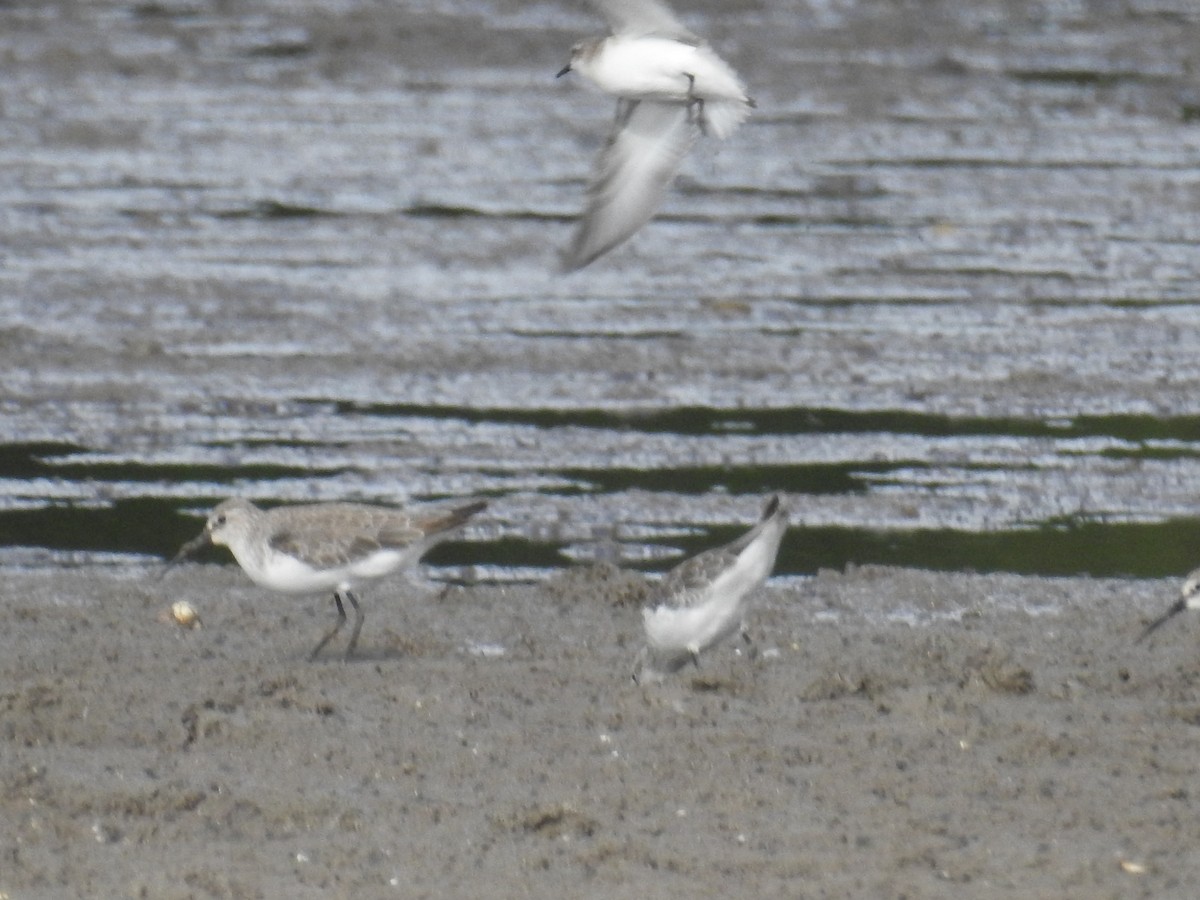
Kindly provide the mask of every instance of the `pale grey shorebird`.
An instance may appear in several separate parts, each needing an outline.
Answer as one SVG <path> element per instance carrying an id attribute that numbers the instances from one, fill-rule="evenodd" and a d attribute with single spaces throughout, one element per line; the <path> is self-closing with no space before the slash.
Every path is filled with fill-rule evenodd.
<path id="1" fill-rule="evenodd" d="M 575 43 L 568 63 L 557 76 L 576 70 L 603 91 L 618 98 L 616 120 L 596 164 L 588 189 L 587 207 L 561 264 L 566 271 L 582 268 L 630 237 L 655 213 L 672 178 L 701 131 L 723 139 L 732 133 L 755 105 L 734 70 L 702 40 L 686 28 L 666 5 L 658 0 L 593 0 L 593 5 L 606 17 L 613 33 Z"/>
<path id="2" fill-rule="evenodd" d="M 168 564 L 168 568 L 206 545 L 228 546 L 241 568 L 256 584 L 280 592 L 302 594 L 332 590 L 338 618 L 309 655 L 312 661 L 347 622 L 343 598 L 355 611 L 355 623 L 343 658 L 350 659 L 365 619 L 353 590 L 359 584 L 374 581 L 417 562 L 426 552 L 487 506 L 481 501 L 447 510 L 410 513 L 396 508 L 350 503 L 333 503 L 287 506 L 263 510 L 246 500 L 234 498 L 221 503 L 212 511 L 201 535 L 184 545 Z"/>
<path id="3" fill-rule="evenodd" d="M 681 563 L 668 573 L 642 612 L 646 643 L 636 661 L 633 678 L 638 682 L 656 680 L 683 667 L 688 661 L 698 665 L 699 655 L 737 631 L 747 637 L 745 617 L 750 596 L 764 584 L 774 567 L 782 537 L 787 527 L 787 512 L 778 496 L 772 496 L 765 506 L 759 522 L 748 532 L 729 544 L 706 551 Z"/>
<path id="4" fill-rule="evenodd" d="M 1162 615 L 1153 621 L 1144 629 L 1134 643 L 1140 642 L 1174 616 L 1187 610 L 1200 608 L 1200 568 L 1194 570 L 1187 576 L 1181 589 L 1179 599 Z"/>

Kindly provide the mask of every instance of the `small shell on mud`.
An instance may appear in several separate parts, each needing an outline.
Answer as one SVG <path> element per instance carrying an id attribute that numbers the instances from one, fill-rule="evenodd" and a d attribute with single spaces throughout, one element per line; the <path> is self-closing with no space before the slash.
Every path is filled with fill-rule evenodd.
<path id="1" fill-rule="evenodd" d="M 170 606 L 169 616 L 164 616 L 164 619 L 172 620 L 180 626 L 190 628 L 197 628 L 202 626 L 199 615 L 194 607 L 186 601 L 177 601 Z"/>
<path id="2" fill-rule="evenodd" d="M 1122 870 L 1129 874 L 1138 875 L 1145 874 L 1147 870 L 1146 865 L 1130 860 L 1121 860 L 1120 863 Z"/>

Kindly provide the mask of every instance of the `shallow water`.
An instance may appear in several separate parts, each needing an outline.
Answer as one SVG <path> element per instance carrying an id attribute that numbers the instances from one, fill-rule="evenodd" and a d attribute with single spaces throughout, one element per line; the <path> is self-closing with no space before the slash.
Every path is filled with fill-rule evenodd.
<path id="1" fill-rule="evenodd" d="M 780 556 L 781 574 L 862 563 L 1047 574 L 1176 575 L 1192 567 L 1200 534 L 1200 364 L 1192 346 L 1200 316 L 1200 155 L 1199 18 L 1188 3 L 1153 0 L 1098 11 L 1079 4 L 930 3 L 919 28 L 891 4 L 849 1 L 730 11 L 715 3 L 680 11 L 743 72 L 760 110 L 729 142 L 702 142 L 658 217 L 625 246 L 572 277 L 553 273 L 611 114 L 609 101 L 552 77 L 572 40 L 600 26 L 581 9 L 507 4 L 10 3 L 0 6 L 2 267 L 0 271 L 0 539 L 7 562 L 170 553 L 201 526 L 197 514 L 231 493 L 270 502 L 339 499 L 397 502 L 488 496 L 490 518 L 430 557 L 447 578 L 508 580 L 592 558 L 657 568 L 744 528 L 769 492 L 787 493 L 794 523 Z"/>

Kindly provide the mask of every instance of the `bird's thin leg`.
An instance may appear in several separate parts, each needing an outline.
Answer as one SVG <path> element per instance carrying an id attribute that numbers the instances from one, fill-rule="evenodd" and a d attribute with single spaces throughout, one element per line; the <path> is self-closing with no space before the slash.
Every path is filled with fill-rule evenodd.
<path id="1" fill-rule="evenodd" d="M 688 80 L 688 87 L 686 103 L 689 120 L 698 124 L 703 134 L 708 135 L 704 115 L 704 103 L 703 98 L 697 97 L 694 92 L 695 78 L 693 74 L 684 72 L 685 76 Z"/>
<path id="2" fill-rule="evenodd" d="M 342 602 L 340 592 L 335 592 L 334 596 L 334 600 L 338 614 L 338 618 L 333 626 L 322 638 L 310 654 L 309 659 L 311 661 L 315 660 L 318 654 L 325 646 L 340 630 L 346 622 L 346 614 Z M 361 627 L 361 616 L 357 626 Z M 357 604 L 355 603 L 355 607 L 357 610 Z"/>
<path id="3" fill-rule="evenodd" d="M 353 593 L 347 590 L 344 595 L 354 609 L 356 615 L 355 622 L 347 648 L 344 655 L 344 659 L 349 660 L 355 648 L 365 617 Z"/>

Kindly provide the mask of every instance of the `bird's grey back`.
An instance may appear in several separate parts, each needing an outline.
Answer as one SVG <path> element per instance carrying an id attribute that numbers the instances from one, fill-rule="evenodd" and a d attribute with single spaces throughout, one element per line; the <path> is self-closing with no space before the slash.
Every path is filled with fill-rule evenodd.
<path id="1" fill-rule="evenodd" d="M 647 606 L 654 607 L 665 605 L 680 608 L 688 607 L 702 600 L 706 590 L 719 576 L 736 562 L 739 554 L 757 538 L 776 516 L 784 514 L 780 507 L 780 499 L 777 495 L 771 497 L 765 507 L 758 523 L 752 528 L 728 544 L 703 552 L 675 567 L 663 579 Z"/>
<path id="2" fill-rule="evenodd" d="M 720 575 L 736 562 L 737 555 L 726 546 L 709 550 L 685 561 L 667 573 L 647 605 L 652 608 L 662 606 L 685 608 L 696 604 L 704 598 L 705 592 Z"/>
<path id="3" fill-rule="evenodd" d="M 282 507 L 268 512 L 271 531 L 267 541 L 273 549 L 294 557 L 316 568 L 335 568 L 354 563 L 382 549 L 404 549 L 425 536 L 409 516 L 399 511 L 354 504 L 325 504 L 310 506 Z"/>

